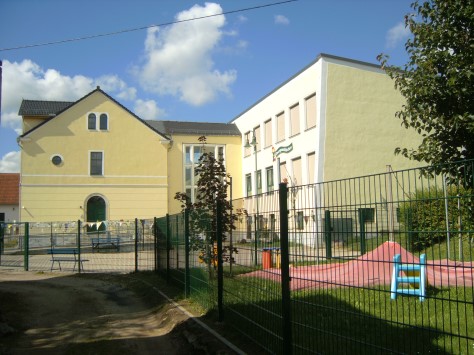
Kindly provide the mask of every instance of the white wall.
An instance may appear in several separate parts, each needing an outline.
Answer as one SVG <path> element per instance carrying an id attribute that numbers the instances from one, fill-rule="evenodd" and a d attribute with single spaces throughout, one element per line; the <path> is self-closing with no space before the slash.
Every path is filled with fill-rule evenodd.
<path id="1" fill-rule="evenodd" d="M 278 172 L 276 160 L 274 163 L 271 146 L 264 149 L 264 122 L 272 118 L 272 132 L 273 138 L 272 143 L 275 149 L 293 143 L 293 151 L 280 156 L 281 163 L 285 161 L 288 172 L 293 176 L 291 160 L 301 157 L 302 171 L 302 181 L 298 181 L 298 185 L 309 183 L 307 179 L 307 153 L 316 152 L 315 168 L 318 164 L 319 144 L 321 134 L 320 127 L 321 107 L 325 107 L 321 101 L 323 89 L 321 79 L 322 60 L 320 58 L 260 101 L 243 113 L 233 121 L 238 127 L 242 134 L 242 141 L 245 145 L 245 133 L 253 130 L 256 126 L 260 126 L 260 135 L 261 149 L 257 154 L 257 170 L 262 170 L 262 192 L 266 192 L 266 181 L 265 168 L 274 165 L 274 189 L 278 188 L 279 181 L 277 181 Z M 317 118 L 316 127 L 305 131 L 305 99 L 316 92 L 316 112 Z M 242 171 L 243 177 L 251 172 L 253 193 L 256 194 L 255 177 L 255 159 L 253 153 L 246 158 L 242 147 L 243 162 Z M 299 102 L 300 114 L 300 133 L 290 138 L 290 108 Z M 276 116 L 283 111 L 285 112 L 285 140 L 276 144 L 277 128 L 277 121 Z M 245 178 L 243 178 L 243 192 L 246 192 Z M 315 170 L 316 181 L 318 181 Z"/>
<path id="2" fill-rule="evenodd" d="M 0 213 L 5 213 L 5 222 L 18 222 L 19 220 L 19 206 L 11 205 L 0 205 Z"/>

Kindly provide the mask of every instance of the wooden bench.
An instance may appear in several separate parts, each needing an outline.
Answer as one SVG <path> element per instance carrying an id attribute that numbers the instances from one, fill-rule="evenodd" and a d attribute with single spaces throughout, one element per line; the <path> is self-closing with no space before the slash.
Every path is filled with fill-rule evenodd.
<path id="1" fill-rule="evenodd" d="M 84 268 L 83 261 L 90 261 L 83 258 L 79 259 L 78 249 L 74 248 L 50 248 L 47 252 L 51 257 L 51 271 L 53 271 L 55 263 L 58 263 L 59 269 L 62 272 L 61 262 L 74 262 L 74 266 L 73 270 L 74 272 L 78 264 L 82 271 Z"/>
<path id="2" fill-rule="evenodd" d="M 106 237 L 102 238 L 98 237 L 99 238 L 91 238 L 92 250 L 97 250 L 99 251 L 101 246 L 107 246 L 109 247 L 114 248 L 118 251 L 120 251 L 120 238 L 116 237 Z"/>

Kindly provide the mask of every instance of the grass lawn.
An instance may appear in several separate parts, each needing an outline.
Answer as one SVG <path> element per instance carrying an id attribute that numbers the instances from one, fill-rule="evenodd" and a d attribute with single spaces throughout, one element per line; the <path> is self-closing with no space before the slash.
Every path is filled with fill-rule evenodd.
<path id="1" fill-rule="evenodd" d="M 474 328 L 473 292 L 471 288 L 457 288 L 429 289 L 427 299 L 420 303 L 417 297 L 399 296 L 396 301 L 390 300 L 390 290 L 388 286 L 374 289 L 362 288 L 336 288 L 305 290 L 291 293 L 291 310 L 293 338 L 296 353 L 306 353 L 310 351 L 317 351 L 323 353 L 379 353 L 384 352 L 423 353 L 433 352 L 455 354 L 467 353 L 473 346 L 472 332 Z M 281 306 L 281 289 L 279 283 L 257 278 L 234 278 L 225 278 L 225 321 L 275 352 L 281 345 L 282 329 Z"/>

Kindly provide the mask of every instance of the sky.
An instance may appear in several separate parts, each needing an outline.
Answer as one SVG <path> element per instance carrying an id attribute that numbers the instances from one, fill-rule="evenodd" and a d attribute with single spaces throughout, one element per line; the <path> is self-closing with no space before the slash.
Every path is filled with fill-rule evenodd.
<path id="1" fill-rule="evenodd" d="M 21 134 L 21 118 L 18 113 L 22 99 L 64 101 L 76 101 L 99 86 L 111 96 L 143 119 L 210 122 L 228 122 L 324 53 L 376 64 L 377 54 L 384 53 L 390 56 L 389 63 L 401 66 L 408 61 L 404 45 L 410 34 L 404 25 L 404 16 L 411 11 L 411 0 L 300 0 L 267 6 L 283 0 L 222 0 L 213 2 L 175 0 L 0 0 L 0 58 L 3 62 L 0 135 L 0 173 L 20 172 L 20 149 L 15 139 Z M 68 41 L 85 37 L 95 37 L 90 39 Z M 203 19 L 188 20 L 223 13 Z M 48 45 L 38 45 L 52 42 L 64 42 Z"/>

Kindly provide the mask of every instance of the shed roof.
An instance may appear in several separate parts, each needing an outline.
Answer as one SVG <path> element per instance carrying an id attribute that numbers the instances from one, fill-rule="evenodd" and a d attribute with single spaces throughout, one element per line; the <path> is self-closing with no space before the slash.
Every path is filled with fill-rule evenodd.
<path id="1" fill-rule="evenodd" d="M 0 205 L 19 205 L 19 194 L 20 174 L 16 173 L 0 173 Z"/>
<path id="2" fill-rule="evenodd" d="M 53 116 L 64 110 L 73 104 L 75 102 L 57 101 L 29 100 L 23 100 L 20 107 L 19 112 L 19 116 Z"/>

